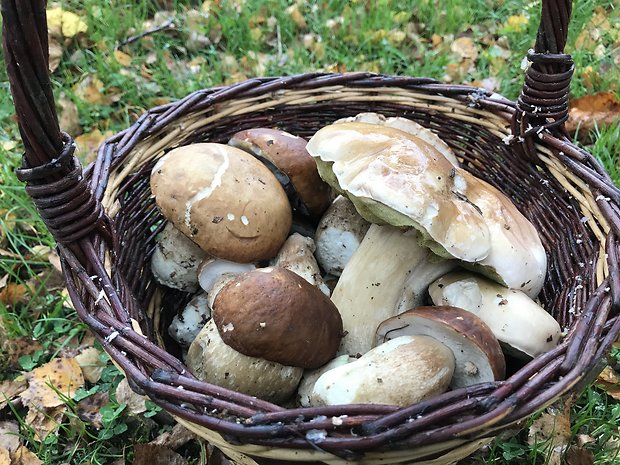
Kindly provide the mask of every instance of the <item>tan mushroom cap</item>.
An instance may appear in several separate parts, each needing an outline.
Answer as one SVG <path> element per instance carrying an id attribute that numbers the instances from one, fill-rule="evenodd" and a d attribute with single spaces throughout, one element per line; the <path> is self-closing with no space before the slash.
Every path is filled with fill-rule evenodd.
<path id="1" fill-rule="evenodd" d="M 318 218 L 327 209 L 332 199 L 330 186 L 320 178 L 315 161 L 306 149 L 307 141 L 304 139 L 281 130 L 266 128 L 254 128 L 235 133 L 230 140 L 229 144 L 264 158 L 272 162 L 276 167 L 287 175 L 300 198 L 307 208 L 311 216 Z"/>
<path id="2" fill-rule="evenodd" d="M 456 359 L 456 368 L 451 384 L 451 388 L 459 388 L 479 383 L 505 379 L 505 359 L 498 341 L 491 330 L 482 320 L 472 313 L 460 308 L 446 306 L 430 307 L 415 308 L 385 321 L 377 328 L 376 339 L 376 344 L 381 344 L 388 340 L 403 336 L 422 335 L 432 337 L 444 344 L 452 350 Z"/>
<path id="3" fill-rule="evenodd" d="M 157 204 L 163 215 L 204 250 L 214 256 L 237 262 L 249 262 L 272 258 L 278 251 L 286 238 L 292 222 L 292 212 L 286 195 L 274 175 L 260 162 L 244 151 L 223 144 L 201 143 L 180 147 L 171 151 L 158 161 L 151 173 L 151 188 Z"/>
<path id="4" fill-rule="evenodd" d="M 213 318 L 225 343 L 245 355 L 262 358 L 285 365 L 307 368 L 317 368 L 331 360 L 336 354 L 342 335 L 342 321 L 337 309 L 330 299 L 317 288 L 293 272 L 279 267 L 258 269 L 238 276 L 230 282 L 218 293 L 213 305 Z"/>

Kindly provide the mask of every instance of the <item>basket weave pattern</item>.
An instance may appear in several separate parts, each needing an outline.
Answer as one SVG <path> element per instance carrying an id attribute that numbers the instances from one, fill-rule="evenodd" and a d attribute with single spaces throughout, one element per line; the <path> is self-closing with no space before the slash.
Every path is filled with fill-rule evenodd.
<path id="1" fill-rule="evenodd" d="M 516 103 L 478 88 L 441 84 L 426 78 L 392 77 L 362 73 L 338 74 L 310 73 L 289 77 L 252 79 L 235 85 L 199 91 L 177 102 L 151 109 L 131 127 L 107 140 L 100 148 L 97 160 L 82 173 L 71 137 L 59 131 L 47 72 L 45 1 L 3 0 L 5 54 L 20 126 L 26 148 L 23 167 L 18 173 L 58 242 L 67 287 L 77 311 L 128 378 L 130 385 L 232 456 L 239 452 L 278 459 L 341 463 L 344 459 L 370 463 L 396 463 L 421 459 L 436 464 L 452 462 L 472 452 L 499 431 L 569 393 L 581 390 L 604 367 L 604 356 L 620 332 L 620 319 L 616 316 L 620 295 L 617 242 L 620 231 L 620 193 L 592 155 L 570 143 L 563 134 L 572 64 L 569 56 L 562 54 L 570 11 L 570 1 L 545 1 L 537 44 L 521 97 Z M 150 275 L 149 260 L 163 222 L 149 189 L 150 170 L 156 160 L 173 147 L 201 141 L 226 142 L 233 133 L 246 128 L 272 126 L 306 137 L 336 119 L 366 111 L 409 118 L 436 132 L 459 156 L 463 167 L 503 191 L 538 229 L 549 259 L 547 278 L 540 299 L 568 335 L 558 347 L 534 360 L 506 380 L 455 390 L 406 408 L 382 405 L 349 405 L 299 409 L 288 409 L 196 380 L 175 356 L 165 350 L 160 329 L 167 323 L 159 308 L 179 306 L 179 292 L 161 290 Z M 326 437 L 319 441 L 307 440 L 308 431 L 326 430 Z"/>

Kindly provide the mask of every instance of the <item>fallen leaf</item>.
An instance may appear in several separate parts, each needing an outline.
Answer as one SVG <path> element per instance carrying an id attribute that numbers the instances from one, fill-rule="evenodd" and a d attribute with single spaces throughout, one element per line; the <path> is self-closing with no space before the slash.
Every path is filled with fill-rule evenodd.
<path id="1" fill-rule="evenodd" d="M 15 214 L 11 211 L 6 209 L 0 209 L 0 247 L 6 244 L 8 234 L 14 230 L 16 225 L 16 218 Z"/>
<path id="2" fill-rule="evenodd" d="M 28 297 L 28 293 L 29 289 L 24 284 L 14 283 L 10 283 L 0 291 L 0 302 L 9 307 L 13 307 L 17 305 L 26 301 Z"/>
<path id="3" fill-rule="evenodd" d="M 88 30 L 87 24 L 76 14 L 72 12 L 64 10 L 59 7 L 54 8 L 47 9 L 47 19 L 48 29 L 55 32 L 59 31 L 62 36 L 69 38 L 76 36 L 77 34 L 84 33 Z"/>
<path id="4" fill-rule="evenodd" d="M 64 52 L 63 47 L 56 39 L 56 38 L 51 36 L 48 40 L 49 60 L 49 72 L 52 73 L 57 69 L 61 61 Z"/>
<path id="5" fill-rule="evenodd" d="M 595 126 L 604 126 L 614 123 L 620 119 L 620 102 L 613 92 L 602 92 L 597 94 L 589 95 L 575 99 L 570 102 L 569 118 L 566 124 L 566 129 L 573 134 L 576 130 L 587 135 Z"/>
<path id="6" fill-rule="evenodd" d="M 521 32 L 525 30 L 529 22 L 529 18 L 524 15 L 511 15 L 507 20 L 504 26 L 504 29 L 509 32 Z"/>
<path id="7" fill-rule="evenodd" d="M 592 452 L 586 449 L 574 446 L 571 446 L 566 453 L 565 457 L 565 461 L 566 465 L 594 465 L 594 456 Z"/>
<path id="8" fill-rule="evenodd" d="M 64 95 L 62 95 L 57 101 L 57 106 L 59 113 L 59 124 L 61 129 L 74 137 L 78 136 L 83 133 L 80 123 L 78 109 L 74 102 Z"/>
<path id="9" fill-rule="evenodd" d="M 9 367 L 10 366 L 15 368 L 20 367 L 19 358 L 23 356 L 28 356 L 34 354 L 38 351 L 43 349 L 43 348 L 40 342 L 27 336 L 17 337 L 9 339 L 6 344 L 8 348 L 6 348 Z"/>
<path id="10" fill-rule="evenodd" d="M 117 62 L 121 65 L 125 67 L 129 66 L 130 65 L 132 61 L 132 57 L 130 55 L 119 50 L 115 50 L 113 54 Z"/>
<path id="11" fill-rule="evenodd" d="M 19 428 L 19 423 L 12 421 L 2 421 L 0 424 L 0 448 L 12 453 L 18 449 L 20 445 Z"/>
<path id="12" fill-rule="evenodd" d="M 606 31 L 610 29 L 611 26 L 607 16 L 608 16 L 607 12 L 601 8 L 597 8 L 591 19 L 584 27 L 578 36 L 575 42 L 575 49 L 585 49 L 590 50 L 597 46 L 601 38 L 602 31 Z"/>
<path id="13" fill-rule="evenodd" d="M 74 359 L 61 357 L 53 359 L 49 362 L 25 374 L 29 384 L 27 389 L 19 395 L 26 406 L 35 408 L 50 407 L 55 407 L 63 404 L 63 400 L 59 396 L 56 391 L 65 396 L 72 398 L 76 390 L 84 385 L 84 380 L 80 366 Z"/>
<path id="14" fill-rule="evenodd" d="M 303 15 L 300 11 L 298 4 L 293 4 L 286 9 L 287 14 L 288 14 L 293 22 L 301 29 L 307 29 L 307 24 Z"/>
<path id="15" fill-rule="evenodd" d="M 65 404 L 49 408 L 38 408 L 30 407 L 26 416 L 25 421 L 34 432 L 36 440 L 42 441 L 51 433 L 57 430 L 64 417 L 67 407 Z"/>
<path id="16" fill-rule="evenodd" d="M 88 134 L 84 134 L 74 138 L 78 148 L 77 150 L 77 154 L 80 160 L 86 165 L 91 163 L 96 159 L 99 146 L 108 138 L 114 134 L 110 131 L 102 133 L 99 129 L 95 129 L 94 131 Z"/>
<path id="17" fill-rule="evenodd" d="M 43 465 L 43 462 L 33 453 L 24 446 L 20 446 L 17 450 L 13 455 L 13 460 L 11 465 Z"/>
<path id="18" fill-rule="evenodd" d="M 3 150 L 8 151 L 12 151 L 16 146 L 17 148 L 18 142 L 14 140 L 8 140 L 0 142 L 0 146 L 1 146 Z"/>
<path id="19" fill-rule="evenodd" d="M 94 347 L 88 347 L 74 358 L 81 368 L 85 380 L 92 384 L 96 384 L 100 379 L 102 373 L 106 366 L 107 365 L 100 360 L 101 351 L 100 351 Z"/>
<path id="20" fill-rule="evenodd" d="M 81 400 L 77 403 L 77 416 L 83 421 L 92 424 L 96 429 L 100 429 L 103 426 L 102 421 L 102 417 L 100 412 L 101 408 L 109 402 L 109 396 L 107 392 L 98 392 Z"/>
<path id="21" fill-rule="evenodd" d="M 0 446 L 0 465 L 11 465 L 11 461 L 10 454 L 8 450 Z"/>
<path id="22" fill-rule="evenodd" d="M 96 75 L 92 74 L 87 76 L 72 87 L 74 92 L 81 100 L 91 104 L 104 104 L 106 100 L 103 93 L 104 84 Z"/>
<path id="23" fill-rule="evenodd" d="M 451 51 L 459 57 L 461 61 L 468 60 L 475 61 L 478 56 L 478 51 L 474 42 L 472 38 L 468 37 L 461 37 L 452 42 Z"/>
<path id="24" fill-rule="evenodd" d="M 528 431 L 528 444 L 531 446 L 538 444 L 547 456 L 548 461 L 546 463 L 549 465 L 560 465 L 563 453 L 570 443 L 572 435 L 570 426 L 570 412 L 571 400 L 562 400 L 547 408 L 545 412 L 533 422 Z"/>
<path id="25" fill-rule="evenodd" d="M 134 449 L 134 458 L 133 465 L 186 465 L 187 461 L 179 454 L 164 446 L 149 444 L 135 444 Z"/>
<path id="26" fill-rule="evenodd" d="M 19 376 L 13 380 L 6 380 L 0 383 L 0 411 L 9 404 L 8 403 L 16 397 L 27 388 L 27 384 L 25 379 L 23 376 Z"/>
<path id="27" fill-rule="evenodd" d="M 146 411 L 145 401 L 148 400 L 147 397 L 137 394 L 130 388 L 126 378 L 124 378 L 118 385 L 115 393 L 116 401 L 120 404 L 126 404 L 128 413 L 135 415 Z"/>
<path id="28" fill-rule="evenodd" d="M 491 92 L 495 92 L 499 89 L 500 83 L 499 79 L 495 77 L 489 77 L 479 81 L 477 80 L 472 82 L 471 85 L 482 88 Z"/>
<path id="29" fill-rule="evenodd" d="M 169 448 L 175 450 L 193 440 L 196 439 L 196 435 L 181 424 L 175 424 L 172 430 L 163 433 L 150 442 L 150 444 L 164 446 Z"/>

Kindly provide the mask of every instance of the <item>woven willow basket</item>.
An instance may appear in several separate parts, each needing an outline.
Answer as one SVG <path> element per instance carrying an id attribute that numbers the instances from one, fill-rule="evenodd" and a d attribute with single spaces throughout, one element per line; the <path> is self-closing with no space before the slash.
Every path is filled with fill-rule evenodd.
<path id="1" fill-rule="evenodd" d="M 83 171 L 74 155 L 75 142 L 59 129 L 47 69 L 47 39 L 44 0 L 3 0 L 5 58 L 26 153 L 19 175 L 57 241 L 67 287 L 80 318 L 85 321 L 137 392 L 145 394 L 179 421 L 221 449 L 235 463 L 285 463 L 292 461 L 374 464 L 411 463 L 450 464 L 470 454 L 500 431 L 592 381 L 605 363 L 605 354 L 620 332 L 618 254 L 620 194 L 594 157 L 569 142 L 563 131 L 573 65 L 570 56 L 562 54 L 570 15 L 570 1 L 543 0 L 541 25 L 520 99 L 516 103 L 478 88 L 437 83 L 431 79 L 383 76 L 366 73 L 338 74 L 312 73 L 297 76 L 254 79 L 229 86 L 199 91 L 179 101 L 150 110 L 132 126 L 103 143 L 96 162 Z M 568 334 L 558 347 L 525 365 L 506 380 L 459 389 L 405 408 L 382 405 L 348 405 L 290 410 L 196 380 L 177 358 L 164 350 L 159 337 L 161 305 L 174 309 L 184 296 L 157 287 L 149 272 L 149 258 L 163 222 L 149 191 L 150 168 L 169 148 L 201 141 L 224 142 L 236 131 L 256 126 L 274 126 L 307 137 L 333 120 L 365 111 L 409 118 L 433 130 L 449 144 L 461 160 L 463 167 L 506 193 L 538 229 L 548 256 L 548 274 L 540 299 Z M 326 430 L 326 437 L 312 441 L 311 430 Z"/>

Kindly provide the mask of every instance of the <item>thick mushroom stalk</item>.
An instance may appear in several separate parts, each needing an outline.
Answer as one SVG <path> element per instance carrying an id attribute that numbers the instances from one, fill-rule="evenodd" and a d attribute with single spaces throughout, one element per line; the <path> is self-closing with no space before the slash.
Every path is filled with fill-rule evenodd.
<path id="1" fill-rule="evenodd" d="M 326 273 L 335 276 L 340 276 L 343 270 L 359 246 L 371 224 L 361 217 L 350 200 L 343 196 L 338 196 L 323 215 L 317 227 L 315 238 L 317 260 Z"/>
<path id="2" fill-rule="evenodd" d="M 330 296 L 330 290 L 324 282 L 317 262 L 314 256 L 316 246 L 312 238 L 301 236 L 303 235 L 294 232 L 286 241 L 271 265 L 287 269 L 295 273 L 320 290 L 326 295 Z"/>
<path id="3" fill-rule="evenodd" d="M 356 361 L 328 370 L 317 379 L 309 399 L 316 405 L 332 405 L 356 403 L 374 403 L 407 406 L 425 399 L 442 393 L 447 389 L 454 372 L 455 362 L 453 353 L 449 348 L 432 338 L 424 336 L 403 336 L 376 347 Z"/>
<path id="4" fill-rule="evenodd" d="M 208 302 L 208 298 L 206 293 L 200 293 L 193 298 L 179 314 L 175 315 L 168 329 L 168 334 L 183 347 L 187 349 L 207 322 L 211 317 L 211 307 Z"/>
<path id="5" fill-rule="evenodd" d="M 429 250 L 419 245 L 419 239 L 415 231 L 409 230 L 405 231 L 391 226 L 380 226 L 372 224 L 364 239 L 344 270 L 332 295 L 332 300 L 340 312 L 346 334 L 337 353 L 354 355 L 366 353 L 373 346 L 375 330 L 381 322 L 397 314 L 400 307 L 404 306 L 403 302 L 420 304 L 428 285 L 452 267 L 453 263 L 436 256 Z"/>
<path id="6" fill-rule="evenodd" d="M 555 319 L 523 292 L 507 288 L 473 273 L 454 272 L 440 278 L 429 287 L 429 293 L 435 305 L 446 305 L 457 306 L 475 314 L 488 325 L 502 346 L 505 352 L 521 359 L 528 360 L 552 349 L 559 344 L 561 337 L 561 328 Z"/>

